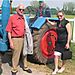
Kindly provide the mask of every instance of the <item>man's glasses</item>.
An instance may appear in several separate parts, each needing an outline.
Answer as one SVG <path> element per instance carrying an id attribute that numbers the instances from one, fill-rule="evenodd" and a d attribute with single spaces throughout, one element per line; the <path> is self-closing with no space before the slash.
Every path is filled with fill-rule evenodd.
<path id="1" fill-rule="evenodd" d="M 19 9 L 19 11 L 24 11 L 24 9 Z"/>

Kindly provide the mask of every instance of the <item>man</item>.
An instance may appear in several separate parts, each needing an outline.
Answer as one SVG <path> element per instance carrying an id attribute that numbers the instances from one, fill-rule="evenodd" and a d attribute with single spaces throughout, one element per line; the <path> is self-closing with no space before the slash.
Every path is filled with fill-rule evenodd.
<path id="1" fill-rule="evenodd" d="M 23 4 L 21 4 L 17 7 L 16 12 L 18 12 L 10 17 L 7 25 L 6 30 L 8 33 L 8 37 L 10 45 L 10 49 L 11 48 L 13 53 L 12 58 L 12 73 L 14 73 L 18 72 L 18 65 L 20 57 L 20 55 L 22 51 L 24 40 L 24 36 L 26 31 L 24 30 L 26 30 L 25 27 L 26 29 L 25 24 L 25 20 L 23 16 L 24 12 L 24 8 L 25 8 Z M 29 72 L 27 73 L 32 73 L 32 71 L 31 70 L 27 68 L 26 63 L 25 63 L 24 63 L 24 67 L 23 70 Z M 25 57 L 24 60 L 24 62 L 25 62 L 27 61 Z"/>
<path id="2" fill-rule="evenodd" d="M 39 9 L 37 9 L 36 13 L 36 17 L 51 17 L 51 15 L 49 7 L 46 7 L 46 3 L 45 5 L 44 1 L 39 1 L 39 6 L 40 4 Z"/>

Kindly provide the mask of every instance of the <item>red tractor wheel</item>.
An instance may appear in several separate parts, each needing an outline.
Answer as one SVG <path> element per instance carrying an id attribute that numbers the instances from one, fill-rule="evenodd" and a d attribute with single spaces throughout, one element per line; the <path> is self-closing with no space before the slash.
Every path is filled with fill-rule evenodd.
<path id="1" fill-rule="evenodd" d="M 38 62 L 43 63 L 48 63 L 46 62 L 50 61 L 51 58 L 54 58 L 54 53 L 55 43 L 57 40 L 57 34 L 55 28 L 50 25 L 49 26 L 46 22 L 41 28 L 40 30 L 34 29 L 33 32 L 33 36 L 34 48 L 34 52 L 33 53 L 34 57 Z"/>

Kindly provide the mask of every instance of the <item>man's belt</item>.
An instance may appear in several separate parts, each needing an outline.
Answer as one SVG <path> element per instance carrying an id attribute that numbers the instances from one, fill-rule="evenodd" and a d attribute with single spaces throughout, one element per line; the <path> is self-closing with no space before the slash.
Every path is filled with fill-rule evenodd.
<path id="1" fill-rule="evenodd" d="M 12 36 L 12 38 L 24 38 L 24 36 Z"/>

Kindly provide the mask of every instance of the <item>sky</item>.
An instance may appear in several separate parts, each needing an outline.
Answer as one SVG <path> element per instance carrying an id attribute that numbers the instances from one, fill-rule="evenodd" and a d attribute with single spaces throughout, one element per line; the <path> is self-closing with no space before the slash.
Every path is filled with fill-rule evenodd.
<path id="1" fill-rule="evenodd" d="M 51 8 L 53 7 L 53 8 L 59 7 L 60 9 L 62 9 L 63 5 L 64 2 L 75 2 L 75 0 L 44 0 L 46 4 Z M 17 7 L 19 3 L 19 4 L 21 3 L 24 4 L 26 7 L 29 6 L 31 1 L 37 1 L 37 0 L 13 0 L 13 3 L 12 4 L 13 7 Z M 3 0 L 0 0 L 0 7 L 2 5 L 2 2 Z M 38 0 L 39 1 L 39 0 Z"/>

